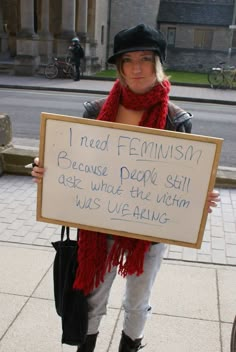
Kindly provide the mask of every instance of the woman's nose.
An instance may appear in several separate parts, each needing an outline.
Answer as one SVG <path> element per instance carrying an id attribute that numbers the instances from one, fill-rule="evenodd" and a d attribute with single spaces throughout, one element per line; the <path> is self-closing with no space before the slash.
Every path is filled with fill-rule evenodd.
<path id="1" fill-rule="evenodd" d="M 133 64 L 133 71 L 136 72 L 140 72 L 141 70 L 141 65 L 140 61 L 135 61 Z"/>

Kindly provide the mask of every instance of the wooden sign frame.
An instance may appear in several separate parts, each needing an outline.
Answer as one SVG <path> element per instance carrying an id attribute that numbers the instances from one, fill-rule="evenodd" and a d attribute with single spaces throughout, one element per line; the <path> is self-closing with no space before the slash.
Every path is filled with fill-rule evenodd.
<path id="1" fill-rule="evenodd" d="M 47 113 L 41 113 L 40 142 L 40 160 L 46 171 L 42 182 L 38 184 L 37 209 L 37 220 L 40 221 L 95 231 L 109 234 L 143 239 L 154 242 L 161 242 L 195 248 L 200 248 L 207 218 L 207 193 L 213 189 L 223 140 L 218 138 L 155 129 L 87 119 Z"/>

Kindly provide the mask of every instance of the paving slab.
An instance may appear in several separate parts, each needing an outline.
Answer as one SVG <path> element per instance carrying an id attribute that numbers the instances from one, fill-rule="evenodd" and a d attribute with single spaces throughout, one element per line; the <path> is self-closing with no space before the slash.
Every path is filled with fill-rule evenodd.
<path id="1" fill-rule="evenodd" d="M 1 338 L 15 319 L 25 304 L 29 297 L 25 296 L 21 296 L 4 293 L 0 293 L 0 310 L 1 314 L 0 325 L 0 336 Z"/>
<path id="2" fill-rule="evenodd" d="M 60 321 L 55 314 L 54 302 L 46 300 L 31 298 L 27 303 L 24 308 L 15 320 L 0 343 L 0 352 L 11 352 L 15 351 L 20 352 L 25 352 L 60 351 Z"/>
<path id="3" fill-rule="evenodd" d="M 54 297 L 53 278 L 53 264 L 40 282 L 35 291 L 33 292 L 32 297 L 37 298 L 50 300 L 54 301 Z"/>
<path id="4" fill-rule="evenodd" d="M 176 265 L 169 262 L 163 266 L 160 271 L 154 285 L 152 297 L 153 313 L 164 315 L 173 315 L 178 317 L 216 321 L 218 320 L 218 306 L 216 274 L 216 269 L 211 267 L 191 266 Z"/>
<path id="5" fill-rule="evenodd" d="M 222 352 L 233 352 L 231 351 L 230 350 L 230 344 L 231 336 L 232 324 L 222 323 L 220 324 L 221 334 L 221 342 Z"/>
<path id="6" fill-rule="evenodd" d="M 0 242 L 0 292 L 4 293 L 30 296 L 36 288 L 42 278 L 47 272 L 52 264 L 53 260 L 53 252 L 47 248 L 41 248 L 23 247 L 20 248 L 16 245 L 9 245 L 6 243 Z"/>
<path id="7" fill-rule="evenodd" d="M 61 345 L 61 324 L 60 319 L 56 314 L 54 306 L 54 302 L 42 299 L 31 298 L 27 303 L 24 308 L 15 320 L 0 343 L 0 352 L 11 352 L 15 351 L 20 352 L 37 352 L 48 351 L 46 352 L 55 351 L 76 351 L 76 347 L 70 347 L 67 345 Z M 110 310 L 109 313 L 104 320 L 101 326 L 103 333 L 99 338 L 96 351 L 101 352 L 108 351 L 109 349 L 110 339 L 112 335 L 117 318 L 118 310 Z"/>
<path id="8" fill-rule="evenodd" d="M 223 269 L 217 271 L 217 275 L 219 295 L 220 317 L 220 319 L 224 322 L 228 322 L 232 323 L 236 314 L 236 268 L 234 267 L 233 267 L 229 270 L 222 268 Z"/>
<path id="9" fill-rule="evenodd" d="M 215 352 L 229 352 L 228 350 L 222 351 L 220 339 L 220 330 L 218 322 L 214 322 L 208 321 L 184 318 L 172 316 L 158 315 L 153 314 L 147 322 L 143 343 L 146 344 L 144 351 L 151 352 Z M 108 352 L 117 352 L 117 347 L 119 343 L 120 336 L 120 332 L 122 328 L 122 315 L 119 319 L 112 344 Z"/>

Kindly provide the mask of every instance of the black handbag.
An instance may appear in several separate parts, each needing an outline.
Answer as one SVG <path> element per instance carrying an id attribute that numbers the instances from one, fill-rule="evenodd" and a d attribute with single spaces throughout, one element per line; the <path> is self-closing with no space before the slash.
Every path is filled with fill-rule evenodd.
<path id="1" fill-rule="evenodd" d="M 82 291 L 72 289 L 77 267 L 77 257 L 78 245 L 76 240 L 70 240 L 70 231 L 69 227 L 62 226 L 61 231 L 61 241 L 53 242 L 52 244 L 56 251 L 56 253 L 53 265 L 53 275 L 54 293 L 55 305 L 57 313 L 61 318 L 62 322 L 62 343 L 73 345 L 79 345 L 84 343 L 87 334 L 88 324 L 88 305 L 86 297 Z M 64 240 L 65 231 L 66 229 L 66 240 Z"/>

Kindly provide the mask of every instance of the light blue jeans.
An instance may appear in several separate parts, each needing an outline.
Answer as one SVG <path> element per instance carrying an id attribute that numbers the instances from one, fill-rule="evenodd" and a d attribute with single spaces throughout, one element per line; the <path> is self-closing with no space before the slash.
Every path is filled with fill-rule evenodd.
<path id="1" fill-rule="evenodd" d="M 161 243 L 150 246 L 150 251 L 146 253 L 144 263 L 144 272 L 141 276 L 131 275 L 126 276 L 126 287 L 123 302 L 124 314 L 123 331 L 133 340 L 143 337 L 144 327 L 149 314 L 151 313 L 150 298 L 152 287 L 161 265 L 166 246 L 165 244 Z M 105 315 L 107 310 L 107 304 L 112 284 L 117 274 L 117 268 L 115 266 L 110 272 L 106 274 L 104 282 L 88 296 L 89 314 L 88 334 L 94 334 L 98 332 L 99 326 L 103 315 Z M 113 241 L 112 239 L 108 239 L 108 248 L 111 248 Z"/>

